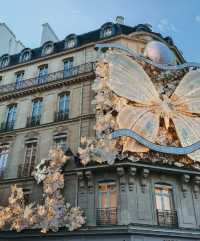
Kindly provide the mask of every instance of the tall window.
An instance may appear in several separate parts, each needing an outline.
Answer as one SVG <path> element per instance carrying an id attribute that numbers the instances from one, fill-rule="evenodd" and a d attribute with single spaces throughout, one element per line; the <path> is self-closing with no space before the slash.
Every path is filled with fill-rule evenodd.
<path id="1" fill-rule="evenodd" d="M 60 95 L 59 98 L 58 108 L 58 112 L 55 113 L 55 121 L 61 121 L 65 120 L 69 118 L 69 93 L 64 93 Z"/>
<path id="2" fill-rule="evenodd" d="M 65 113 L 69 113 L 69 94 L 67 93 L 63 93 L 65 94 L 61 94 L 59 98 L 59 112 Z"/>
<path id="3" fill-rule="evenodd" d="M 21 87 L 22 87 L 23 83 L 24 72 L 22 71 L 20 72 L 19 72 L 15 74 L 16 79 L 15 83 L 16 81 L 16 87 L 17 89 Z"/>
<path id="4" fill-rule="evenodd" d="M 169 185 L 165 185 L 157 184 L 155 187 L 155 198 L 157 214 L 158 224 L 161 225 L 168 226 L 172 226 L 177 225 L 177 217 L 174 205 L 173 196 L 173 191 L 171 186 Z"/>
<path id="5" fill-rule="evenodd" d="M 35 161 L 36 163 L 37 146 L 37 140 L 29 140 L 31 141 L 27 141 L 27 143 L 25 145 L 25 153 L 24 164 L 22 168 L 22 172 L 21 175 L 24 176 L 31 176 L 32 173 L 34 169 Z"/>
<path id="6" fill-rule="evenodd" d="M 48 74 L 48 65 L 43 65 L 39 67 L 38 80 L 38 84 L 41 84 L 46 82 Z"/>
<path id="7" fill-rule="evenodd" d="M 7 111 L 6 121 L 5 126 L 6 129 L 13 129 L 16 118 L 16 112 L 17 106 L 15 105 L 10 105 L 12 106 L 8 106 Z"/>
<path id="8" fill-rule="evenodd" d="M 9 146 L 7 145 L 1 145 L 0 148 L 0 178 L 4 177 L 3 176 L 6 165 L 8 158 Z"/>
<path id="9" fill-rule="evenodd" d="M 98 198 L 97 219 L 97 224 L 116 224 L 117 222 L 117 196 L 116 183 L 113 181 L 109 182 L 99 183 L 98 188 Z"/>
<path id="10" fill-rule="evenodd" d="M 27 127 L 35 126 L 40 125 L 41 116 L 42 106 L 42 99 L 35 99 L 34 101 L 33 99 L 32 106 L 32 116 L 30 117 L 28 117 L 27 122 Z"/>
<path id="11" fill-rule="evenodd" d="M 33 99 L 32 106 L 32 118 L 36 119 L 40 118 L 41 114 L 42 106 L 42 99 L 35 99 L 34 101 Z"/>
<path id="12" fill-rule="evenodd" d="M 67 58 L 69 59 L 65 59 L 64 62 L 64 77 L 68 77 L 73 75 L 73 68 L 72 70 L 74 62 L 73 58 Z"/>

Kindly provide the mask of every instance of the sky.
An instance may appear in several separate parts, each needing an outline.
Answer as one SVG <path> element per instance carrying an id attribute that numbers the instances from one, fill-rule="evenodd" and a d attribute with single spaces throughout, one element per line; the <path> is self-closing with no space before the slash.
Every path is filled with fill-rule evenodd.
<path id="1" fill-rule="evenodd" d="M 125 24 L 132 26 L 142 23 L 150 23 L 154 32 L 159 32 L 165 36 L 171 36 L 187 61 L 200 62 L 200 0 L 5 0 L 0 0 L 0 22 L 5 22 L 15 34 L 17 39 L 21 41 L 27 47 L 34 48 L 40 46 L 40 41 L 42 28 L 41 24 L 48 22 L 54 30 L 58 37 L 62 40 L 69 34 L 73 33 L 80 34 L 91 31 L 98 28 L 104 23 L 110 21 L 115 21 L 116 16 L 120 15 L 125 17 Z"/>

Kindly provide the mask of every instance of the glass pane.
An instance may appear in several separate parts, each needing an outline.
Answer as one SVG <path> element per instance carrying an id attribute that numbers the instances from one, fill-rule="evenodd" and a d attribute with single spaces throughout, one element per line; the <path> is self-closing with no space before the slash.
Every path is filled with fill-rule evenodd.
<path id="1" fill-rule="evenodd" d="M 101 205 L 100 208 L 106 208 L 117 207 L 117 198 L 116 185 L 113 181 L 112 183 L 103 183 L 99 184 L 99 193 L 98 197 L 102 199 L 98 201 L 98 205 L 102 204 Z"/>

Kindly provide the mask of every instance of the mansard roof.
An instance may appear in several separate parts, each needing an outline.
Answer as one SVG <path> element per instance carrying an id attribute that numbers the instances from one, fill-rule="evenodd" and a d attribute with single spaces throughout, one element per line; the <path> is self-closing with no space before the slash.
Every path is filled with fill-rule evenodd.
<path id="1" fill-rule="evenodd" d="M 103 24 L 100 28 L 80 35 L 75 35 L 77 39 L 77 43 L 74 49 L 85 45 L 90 43 L 95 42 L 102 40 L 102 36 L 101 33 L 102 29 L 111 24 L 115 31 L 114 32 L 110 37 L 117 36 L 118 35 L 122 34 L 127 35 L 134 32 L 140 32 L 138 31 L 148 32 L 158 36 L 168 43 L 169 45 L 173 45 L 173 40 L 169 37 L 163 38 L 163 37 L 160 33 L 152 32 L 151 28 L 146 24 L 140 24 L 133 27 L 116 23 L 112 23 L 108 22 L 108 23 Z M 66 49 L 66 44 L 65 44 L 68 38 L 65 38 L 64 40 L 56 42 L 53 43 L 54 47 L 52 53 L 47 56 L 49 56 L 58 53 L 70 51 L 70 49 Z M 31 50 L 31 57 L 29 61 L 27 61 L 27 62 L 38 59 L 43 57 L 42 53 L 43 47 L 44 46 L 40 46 L 40 47 L 32 49 Z M 8 67 L 14 66 L 21 63 L 20 61 L 20 57 L 23 51 L 21 53 L 15 54 L 10 56 L 10 61 Z M 109 37 L 106 37 L 106 39 L 109 39 Z"/>

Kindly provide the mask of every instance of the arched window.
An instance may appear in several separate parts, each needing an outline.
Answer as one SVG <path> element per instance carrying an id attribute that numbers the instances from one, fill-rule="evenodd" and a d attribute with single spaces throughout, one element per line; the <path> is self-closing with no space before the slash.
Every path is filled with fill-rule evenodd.
<path id="1" fill-rule="evenodd" d="M 25 62 L 30 60 L 31 58 L 31 49 L 27 49 L 27 48 L 23 50 L 20 55 L 20 62 Z"/>
<path id="2" fill-rule="evenodd" d="M 174 204 L 173 191 L 172 186 L 167 184 L 156 184 L 154 189 L 155 193 L 155 201 L 157 216 L 158 225 L 163 226 L 177 226 L 177 216 Z"/>
<path id="3" fill-rule="evenodd" d="M 4 54 L 1 58 L 0 63 L 0 67 L 3 68 L 7 67 L 9 65 L 10 59 L 9 55 L 7 53 L 5 56 Z"/>
<path id="4" fill-rule="evenodd" d="M 65 48 L 68 49 L 74 48 L 77 47 L 78 43 L 78 40 L 76 35 L 75 34 L 72 34 L 68 35 L 65 39 Z"/>
<path id="5" fill-rule="evenodd" d="M 53 42 L 49 41 L 45 43 L 44 43 L 42 51 L 42 56 L 51 54 L 52 53 L 54 49 L 54 45 Z"/>

